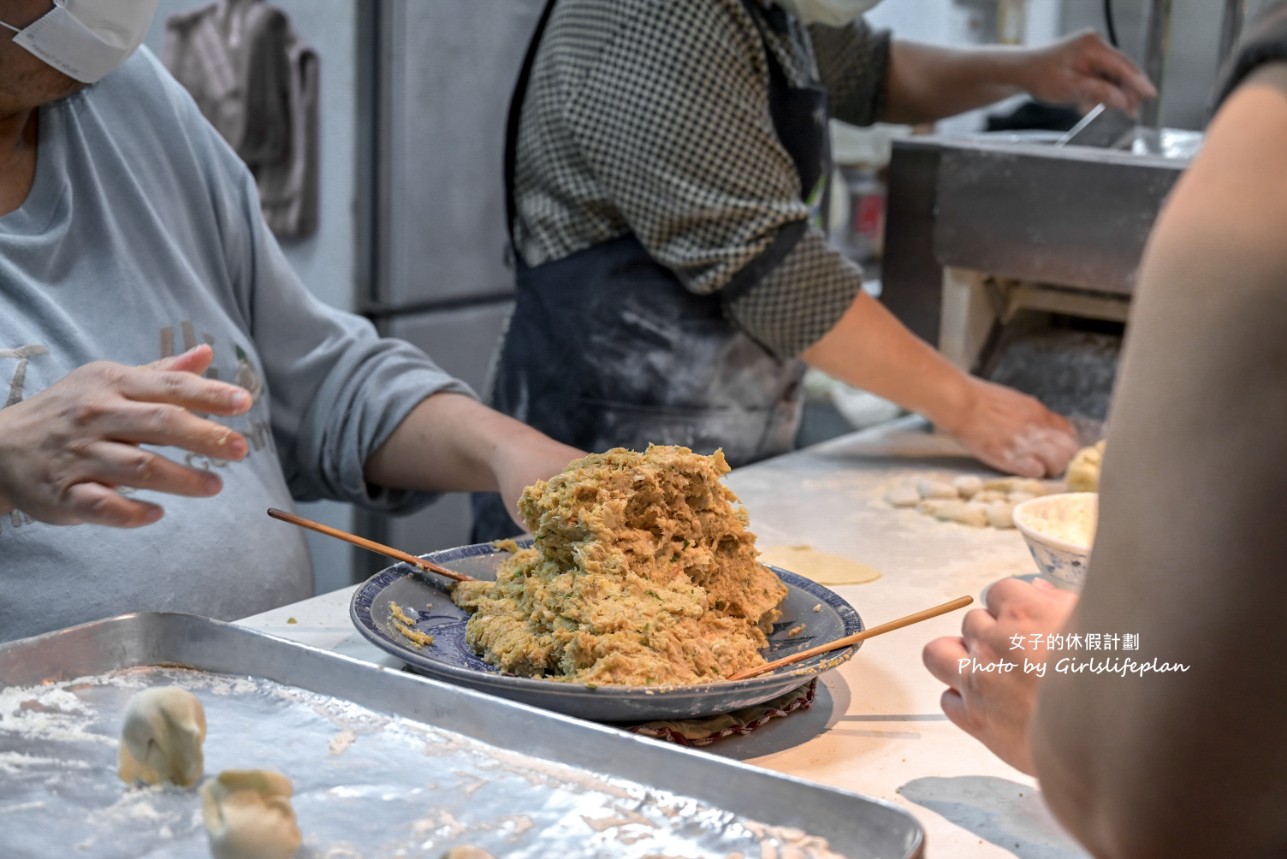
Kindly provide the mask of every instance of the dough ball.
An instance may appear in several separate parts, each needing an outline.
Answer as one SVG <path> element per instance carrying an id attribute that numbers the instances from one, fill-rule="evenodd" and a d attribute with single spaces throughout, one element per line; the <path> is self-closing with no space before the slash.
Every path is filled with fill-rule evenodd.
<path id="1" fill-rule="evenodd" d="M 995 479 L 984 482 L 983 486 L 984 490 L 995 490 L 1011 495 L 1019 492 L 1033 496 L 1047 495 L 1056 489 L 1040 480 L 1028 478 L 1009 477 Z"/>
<path id="2" fill-rule="evenodd" d="M 293 790 L 290 780 L 280 773 L 264 770 L 226 770 L 201 786 L 202 812 L 212 856 L 216 859 L 289 859 L 300 847 L 302 839 L 290 801 Z"/>
<path id="3" fill-rule="evenodd" d="M 1097 492 L 1098 490 L 1102 461 L 1106 444 L 1104 439 L 1096 444 L 1083 448 L 1076 453 L 1070 463 L 1064 479 L 1069 492 Z"/>
<path id="4" fill-rule="evenodd" d="M 912 507 L 922 498 L 916 483 L 902 483 L 892 487 L 886 492 L 885 497 L 886 502 L 895 507 Z"/>
<path id="5" fill-rule="evenodd" d="M 960 498 L 967 500 L 971 499 L 982 491 L 983 482 L 980 477 L 972 475 L 962 475 L 954 479 L 953 484 Z"/>
<path id="6" fill-rule="evenodd" d="M 919 504 L 917 509 L 940 520 L 954 522 L 975 527 L 986 527 L 988 523 L 986 509 L 981 506 L 971 504 L 959 499 L 926 499 Z"/>
<path id="7" fill-rule="evenodd" d="M 496 859 L 492 854 L 475 846 L 469 845 L 462 845 L 450 849 L 443 854 L 441 859 Z"/>
<path id="8" fill-rule="evenodd" d="M 994 528 L 1014 528 L 1013 512 L 1014 504 L 1004 501 L 994 501 L 986 505 L 985 509 L 988 525 Z"/>
<path id="9" fill-rule="evenodd" d="M 950 482 L 938 480 L 922 479 L 917 484 L 918 491 L 922 499 L 959 499 L 957 488 Z"/>
<path id="10" fill-rule="evenodd" d="M 131 698 L 126 711 L 119 748 L 118 777 L 130 785 L 139 780 L 152 785 L 167 781 L 186 787 L 196 784 L 203 771 L 203 744 L 206 734 L 205 714 L 200 701 L 191 693 L 179 687 L 160 687 L 142 690 Z"/>

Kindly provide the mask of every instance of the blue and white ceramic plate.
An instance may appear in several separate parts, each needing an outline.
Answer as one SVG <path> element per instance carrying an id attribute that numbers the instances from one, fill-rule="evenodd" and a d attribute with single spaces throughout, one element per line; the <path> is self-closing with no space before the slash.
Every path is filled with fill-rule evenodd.
<path id="1" fill-rule="evenodd" d="M 862 643 L 816 656 L 758 677 L 683 687 L 591 686 L 506 675 L 481 660 L 464 641 L 468 613 L 451 602 L 447 589 L 449 582 L 402 563 L 377 573 L 354 592 L 349 614 L 360 633 L 377 646 L 407 663 L 412 670 L 446 681 L 565 714 L 597 721 L 634 723 L 658 719 L 684 719 L 719 714 L 758 704 L 789 691 L 850 659 Z M 863 623 L 857 612 L 834 592 L 810 580 L 775 567 L 770 567 L 788 587 L 781 618 L 772 631 L 764 656 L 771 661 L 863 630 Z M 499 564 L 511 554 L 485 543 L 423 555 L 425 559 L 475 578 L 494 579 Z M 390 602 L 397 603 L 419 631 L 433 635 L 432 645 L 416 646 L 390 620 Z"/>

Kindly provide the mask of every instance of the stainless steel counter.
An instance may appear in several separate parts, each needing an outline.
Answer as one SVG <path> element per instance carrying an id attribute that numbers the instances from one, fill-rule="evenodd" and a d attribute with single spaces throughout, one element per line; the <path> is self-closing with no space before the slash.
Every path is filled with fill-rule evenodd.
<path id="1" fill-rule="evenodd" d="M 823 677 L 813 709 L 770 723 L 747 737 L 723 740 L 705 750 L 783 773 L 885 799 L 911 812 L 926 829 L 928 856 L 960 859 L 1015 856 L 1024 859 L 1068 859 L 1085 856 L 1051 819 L 1032 780 L 1005 765 L 945 719 L 938 705 L 942 688 L 921 665 L 920 648 L 932 637 L 957 633 L 963 614 L 958 612 L 868 641 L 854 659 Z M 978 529 L 931 519 L 911 510 L 890 508 L 882 499 L 889 484 L 912 476 L 986 473 L 950 440 L 928 433 L 914 418 L 857 433 L 732 472 L 727 481 L 745 504 L 760 546 L 804 544 L 876 567 L 882 576 L 869 584 L 834 587 L 872 626 L 967 593 L 976 596 L 996 578 L 1034 573 L 1035 567 L 1018 532 Z M 399 664 L 359 636 L 347 617 L 352 587 L 241 620 L 241 624 L 380 664 Z"/>

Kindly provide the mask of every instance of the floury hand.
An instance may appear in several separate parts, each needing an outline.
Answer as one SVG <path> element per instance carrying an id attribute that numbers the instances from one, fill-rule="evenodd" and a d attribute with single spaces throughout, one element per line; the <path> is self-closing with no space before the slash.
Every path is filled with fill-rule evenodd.
<path id="1" fill-rule="evenodd" d="M 91 523 L 134 528 L 157 521 L 164 513 L 159 505 L 124 497 L 117 488 L 143 489 L 194 497 L 214 496 L 223 487 L 219 477 L 206 471 L 184 466 L 140 446 L 171 446 L 213 458 L 239 461 L 249 451 L 243 435 L 194 413 L 228 416 L 245 413 L 254 402 L 248 392 L 238 386 L 202 378 L 214 355 L 209 346 L 202 346 L 139 368 L 104 361 L 86 364 L 28 400 L 0 409 L 0 514 L 18 509 L 37 520 L 55 524 Z"/>

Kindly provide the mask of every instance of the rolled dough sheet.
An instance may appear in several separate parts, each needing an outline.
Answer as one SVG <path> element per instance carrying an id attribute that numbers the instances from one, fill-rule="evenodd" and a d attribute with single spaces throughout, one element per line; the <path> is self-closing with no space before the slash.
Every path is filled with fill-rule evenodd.
<path id="1" fill-rule="evenodd" d="M 820 551 L 808 545 L 792 545 L 788 546 L 770 546 L 761 550 L 759 560 L 805 577 L 820 584 L 833 584 L 838 585 L 866 583 L 880 578 L 881 573 L 874 568 L 842 556 Z"/>

